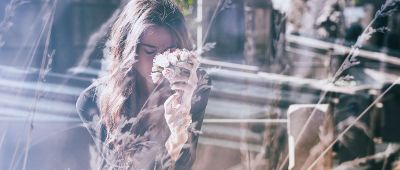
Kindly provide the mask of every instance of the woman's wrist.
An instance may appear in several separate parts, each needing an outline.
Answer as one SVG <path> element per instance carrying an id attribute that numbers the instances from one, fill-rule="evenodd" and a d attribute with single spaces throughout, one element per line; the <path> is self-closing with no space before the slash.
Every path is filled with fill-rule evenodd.
<path id="1" fill-rule="evenodd" d="M 178 130 L 174 132 L 171 132 L 171 134 L 168 139 L 170 142 L 175 143 L 186 143 L 187 138 L 189 135 L 189 131 L 185 130 Z"/>
<path id="2" fill-rule="evenodd" d="M 166 149 L 173 160 L 176 161 L 178 158 L 179 154 L 187 140 L 188 140 L 189 134 L 188 136 L 188 132 L 179 131 L 178 133 L 171 133 L 165 144 Z"/>
<path id="3" fill-rule="evenodd" d="M 190 109 L 178 108 L 180 109 L 174 110 L 178 116 L 174 117 L 168 117 L 168 126 L 171 132 L 172 133 L 176 133 L 184 131 L 187 131 L 192 122 L 192 118 L 190 113 Z M 173 115 L 171 114 L 166 114 L 169 115 Z"/>

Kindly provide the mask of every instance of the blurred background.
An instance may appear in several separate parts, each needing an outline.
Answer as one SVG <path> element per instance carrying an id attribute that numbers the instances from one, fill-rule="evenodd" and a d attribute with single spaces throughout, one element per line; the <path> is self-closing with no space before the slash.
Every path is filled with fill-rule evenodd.
<path id="1" fill-rule="evenodd" d="M 193 42 L 197 50 L 206 50 L 202 57 L 202 66 L 210 75 L 213 83 L 197 151 L 197 158 L 193 168 L 195 170 L 283 169 L 400 169 L 399 155 L 400 129 L 400 88 L 399 84 L 400 66 L 400 1 L 394 0 L 176 0 L 184 12 Z M 75 110 L 76 97 L 100 75 L 103 62 L 102 51 L 110 25 L 126 0 L 0 0 L 0 169 L 89 169 L 89 144 L 92 140 Z"/>

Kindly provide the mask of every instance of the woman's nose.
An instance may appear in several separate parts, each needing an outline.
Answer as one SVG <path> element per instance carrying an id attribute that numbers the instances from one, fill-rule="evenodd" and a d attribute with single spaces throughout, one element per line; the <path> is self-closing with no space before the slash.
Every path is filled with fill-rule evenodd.
<path id="1" fill-rule="evenodd" d="M 172 53 L 173 52 L 178 48 L 171 48 L 169 49 Z"/>

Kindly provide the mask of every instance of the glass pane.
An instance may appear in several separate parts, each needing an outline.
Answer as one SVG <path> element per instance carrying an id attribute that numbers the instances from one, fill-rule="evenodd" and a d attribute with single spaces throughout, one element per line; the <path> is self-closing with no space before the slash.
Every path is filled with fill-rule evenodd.
<path id="1" fill-rule="evenodd" d="M 227 169 L 231 170 L 276 169 L 399 169 L 400 137 L 399 115 L 400 87 L 400 42 L 400 1 L 344 0 L 214 0 L 116 0 L 30 1 L 11 0 L 0 2 L 0 169 L 169 169 Z"/>

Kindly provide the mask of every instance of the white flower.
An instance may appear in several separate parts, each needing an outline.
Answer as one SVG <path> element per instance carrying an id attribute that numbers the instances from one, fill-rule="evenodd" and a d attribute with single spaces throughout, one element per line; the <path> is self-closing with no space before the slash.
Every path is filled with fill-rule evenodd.
<path id="1" fill-rule="evenodd" d="M 161 72 L 162 71 L 162 67 L 158 66 L 153 66 L 152 68 L 152 72 Z"/>
<path id="2" fill-rule="evenodd" d="M 170 81 L 171 79 L 172 81 L 172 77 L 173 79 L 175 75 L 175 71 L 171 68 L 165 68 L 162 72 L 162 74 L 166 79 Z"/>
<path id="3" fill-rule="evenodd" d="M 178 67 L 182 67 L 182 64 L 187 63 L 192 63 L 192 65 L 198 62 L 196 58 L 196 53 L 192 51 L 189 51 L 185 49 L 176 49 L 178 50 L 171 51 L 167 51 L 163 53 L 156 56 L 155 57 L 153 61 L 153 64 L 151 76 L 154 83 L 156 83 L 162 76 L 166 77 L 168 81 L 170 81 L 174 78 L 176 74 L 180 74 Z M 197 65 L 196 68 L 197 70 Z"/>
<path id="4" fill-rule="evenodd" d="M 153 83 L 154 83 L 158 82 L 161 78 L 162 74 L 158 72 L 153 72 L 152 74 L 151 72 L 151 76 Z"/>
<path id="5" fill-rule="evenodd" d="M 169 53 L 167 57 L 167 58 L 169 61 L 171 65 L 176 65 L 178 61 L 177 56 L 172 54 L 173 53 Z"/>
<path id="6" fill-rule="evenodd" d="M 170 62 L 169 62 L 167 57 L 161 54 L 162 55 L 158 55 L 155 57 L 154 64 L 158 66 L 164 67 L 168 67 L 170 64 Z"/>
<path id="7" fill-rule="evenodd" d="M 187 61 L 189 57 L 191 54 L 186 50 L 182 51 L 175 51 L 178 53 L 176 54 L 180 56 L 180 60 L 183 61 Z"/>

